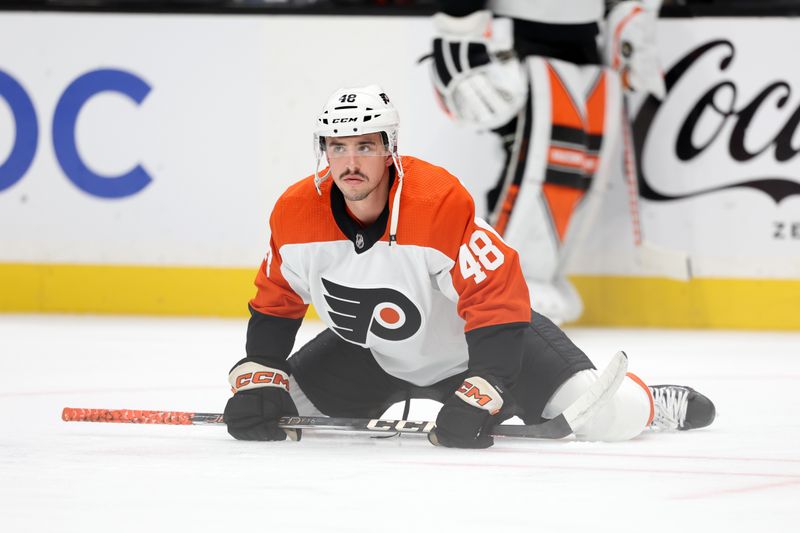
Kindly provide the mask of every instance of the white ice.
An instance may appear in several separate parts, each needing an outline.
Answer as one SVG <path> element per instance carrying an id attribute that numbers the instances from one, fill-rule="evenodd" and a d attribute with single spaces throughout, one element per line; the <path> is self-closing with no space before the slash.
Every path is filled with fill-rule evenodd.
<path id="1" fill-rule="evenodd" d="M 423 437 L 376 439 L 361 435 L 306 432 L 301 443 L 235 442 L 222 427 L 63 423 L 59 417 L 64 406 L 221 412 L 228 395 L 227 370 L 243 353 L 244 320 L 126 318 L 46 315 L 0 315 L 0 532 L 303 532 L 398 531 L 585 532 L 589 531 L 684 532 L 706 531 L 745 532 L 800 531 L 800 333 L 768 333 L 600 329 L 568 329 L 568 333 L 601 366 L 621 347 L 631 356 L 630 369 L 651 383 L 681 383 L 696 387 L 716 401 L 718 420 L 706 430 L 666 434 L 647 434 L 627 443 L 597 443 L 500 439 L 488 450 L 457 450 L 432 447 Z M 412 403 L 411 419 L 435 417 L 435 403 Z M 320 327 L 312 323 L 302 329 L 297 342 L 309 339 Z"/>

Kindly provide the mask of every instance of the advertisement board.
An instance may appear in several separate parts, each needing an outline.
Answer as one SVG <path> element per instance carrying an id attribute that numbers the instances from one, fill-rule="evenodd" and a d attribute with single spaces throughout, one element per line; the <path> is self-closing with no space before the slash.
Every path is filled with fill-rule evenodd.
<path id="1" fill-rule="evenodd" d="M 425 17 L 357 17 L 91 14 L 3 12 L 0 21 L 0 83 L 0 309 L 7 311 L 69 311 L 180 314 L 243 315 L 267 240 L 269 210 L 285 187 L 313 171 L 312 132 L 315 115 L 337 87 L 378 83 L 388 92 L 401 114 L 400 150 L 448 168 L 474 193 L 479 212 L 503 162 L 495 136 L 457 129 L 436 106 L 423 56 L 429 52 L 432 27 Z M 800 141 L 797 137 L 800 74 L 781 66 L 776 50 L 793 50 L 796 23 L 789 19 L 701 19 L 661 20 L 658 33 L 669 91 L 664 101 L 631 100 L 640 167 L 641 227 L 649 243 L 688 254 L 694 278 L 688 283 L 672 281 L 637 262 L 622 166 L 611 180 L 598 220 L 569 265 L 586 303 L 584 323 L 752 327 L 800 327 L 800 319 L 783 318 L 800 297 Z M 770 308 L 757 322 L 747 318 L 746 306 Z M 732 309 L 730 299 L 742 294 L 749 299 Z M 660 306 L 649 305 L 646 296 L 658 293 Z"/>

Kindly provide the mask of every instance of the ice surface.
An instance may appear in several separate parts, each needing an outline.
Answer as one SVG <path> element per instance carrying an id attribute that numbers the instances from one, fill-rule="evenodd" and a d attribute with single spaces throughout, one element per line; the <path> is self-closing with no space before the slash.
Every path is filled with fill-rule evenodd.
<path id="1" fill-rule="evenodd" d="M 633 441 L 617 444 L 499 439 L 491 450 L 456 450 L 432 447 L 422 436 L 376 439 L 367 436 L 306 432 L 301 442 L 264 443 L 235 441 L 220 427 L 181 427 L 61 422 L 63 406 L 221 412 L 228 395 L 227 370 L 243 353 L 245 322 L 238 320 L 121 318 L 48 315 L 0 315 L 0 532 L 301 532 L 400 531 L 585 532 L 590 531 L 748 532 L 797 531 L 800 526 L 800 334 L 641 330 L 569 329 L 569 334 L 601 366 L 619 349 L 625 349 L 631 358 L 630 369 L 651 383 L 684 383 L 707 393 L 717 404 L 718 420 L 707 430 L 670 434 L 647 434 Z M 437 407 L 432 402 L 412 403 L 412 419 L 433 418 Z M 312 323 L 302 329 L 297 342 L 309 339 L 320 327 Z M 398 405 L 388 415 L 401 413 Z"/>

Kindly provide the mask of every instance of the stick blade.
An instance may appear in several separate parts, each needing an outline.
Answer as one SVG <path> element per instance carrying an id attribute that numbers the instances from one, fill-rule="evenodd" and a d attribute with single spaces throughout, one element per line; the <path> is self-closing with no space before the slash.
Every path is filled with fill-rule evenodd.
<path id="1" fill-rule="evenodd" d="M 649 243 L 643 242 L 635 251 L 635 258 L 638 265 L 646 274 L 663 276 L 678 281 L 688 281 L 692 279 L 691 260 L 689 256 L 686 252 L 662 248 Z"/>
<path id="2" fill-rule="evenodd" d="M 536 438 L 547 439 L 560 439 L 568 436 L 574 432 L 562 413 L 556 417 L 540 424 L 532 425 L 503 425 L 495 426 L 491 431 L 492 436 Z"/>

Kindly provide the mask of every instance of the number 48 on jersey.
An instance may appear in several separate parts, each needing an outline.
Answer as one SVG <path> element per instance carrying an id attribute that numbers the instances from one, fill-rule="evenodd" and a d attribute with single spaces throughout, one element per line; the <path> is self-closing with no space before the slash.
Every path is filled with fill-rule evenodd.
<path id="1" fill-rule="evenodd" d="M 503 263 L 505 258 L 500 249 L 496 247 L 488 235 L 483 230 L 475 230 L 471 236 L 468 244 L 462 244 L 459 251 L 459 265 L 462 276 L 465 280 L 474 276 L 474 281 L 477 285 L 487 278 L 486 270 L 493 271 L 500 267 Z"/>

